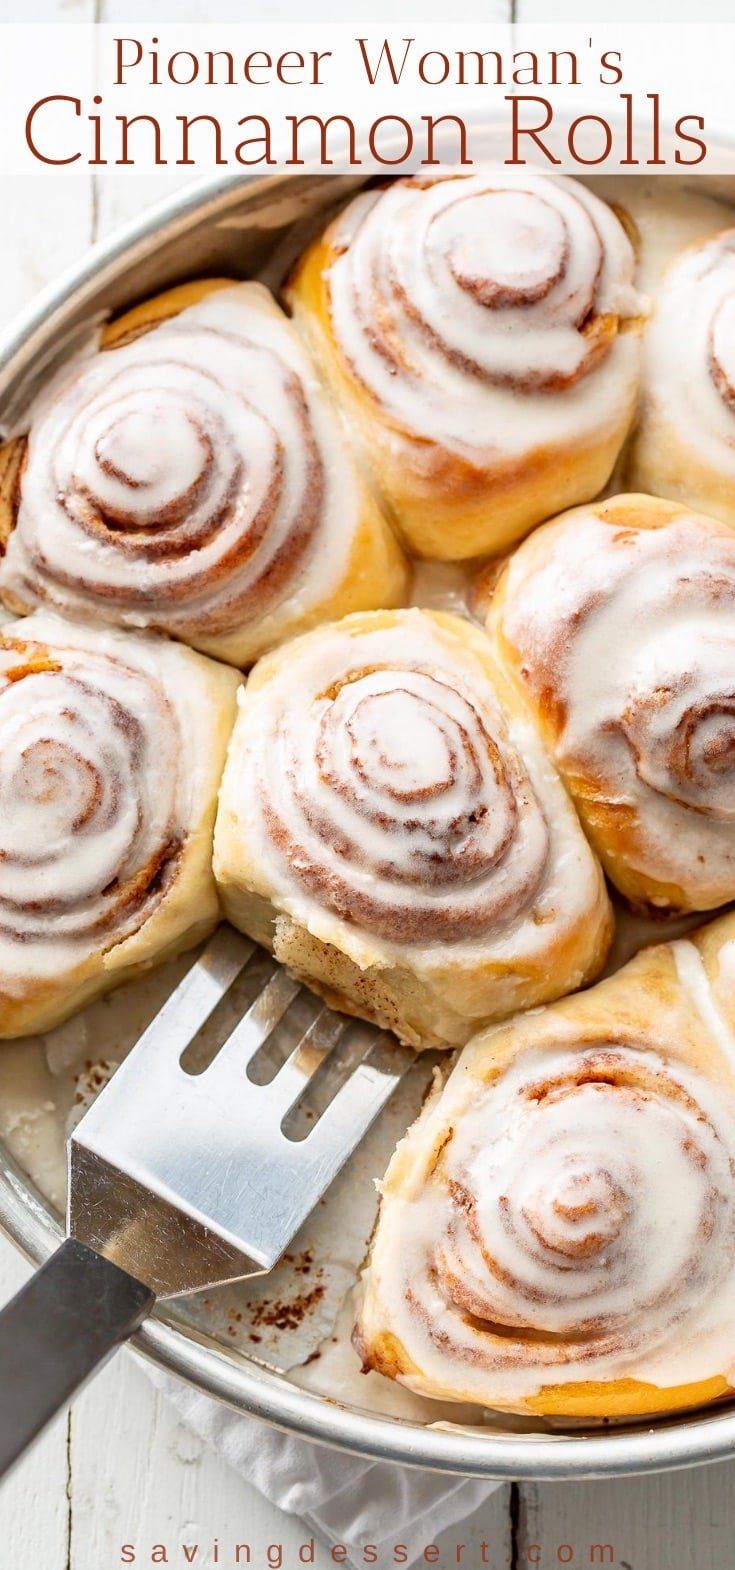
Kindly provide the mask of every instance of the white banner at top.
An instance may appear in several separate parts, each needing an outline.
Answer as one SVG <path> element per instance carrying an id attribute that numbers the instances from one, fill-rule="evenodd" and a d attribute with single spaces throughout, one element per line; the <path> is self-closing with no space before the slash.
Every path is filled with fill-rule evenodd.
<path id="1" fill-rule="evenodd" d="M 448 166 L 471 169 L 491 158 L 512 166 L 530 165 L 573 173 L 726 173 L 735 171 L 735 112 L 732 95 L 735 24 L 507 24 L 490 22 L 360 26 L 299 21 L 195 24 L 0 24 L 0 153 L 6 173 L 28 175 L 39 169 L 79 172 L 84 166 L 113 173 L 191 170 L 191 176 L 311 167 L 330 172 L 396 173 Z"/>

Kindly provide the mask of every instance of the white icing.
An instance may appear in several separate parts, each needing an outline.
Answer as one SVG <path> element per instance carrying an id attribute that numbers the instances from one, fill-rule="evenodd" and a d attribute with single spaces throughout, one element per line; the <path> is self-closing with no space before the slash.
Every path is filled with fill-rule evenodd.
<path id="1" fill-rule="evenodd" d="M 191 830 L 199 827 L 211 764 L 205 753 L 212 744 L 211 699 L 199 661 L 162 640 L 66 624 L 51 615 L 40 613 L 3 627 L 0 642 L 0 976 L 4 993 L 20 995 L 34 979 L 49 978 L 111 948 L 140 928 L 162 900 Z M 37 660 L 52 667 L 20 674 Z"/>
<path id="2" fill-rule="evenodd" d="M 38 1067 L 44 1058 L 35 1040 L 4 1044 L 0 1059 L 2 1090 L 0 1110 L 5 1141 L 34 1181 L 63 1209 L 65 1186 L 63 1143 L 66 1100 L 74 1093 L 65 1080 L 61 1087 Z M 642 236 L 641 280 L 644 290 L 656 285 L 663 265 L 689 241 L 732 222 L 732 214 L 698 190 L 682 190 L 673 179 L 627 177 L 616 180 L 596 180 L 591 183 L 604 199 L 617 200 L 633 214 Z M 92 1044 L 107 1054 L 113 1051 L 122 1035 L 135 1037 L 173 983 L 167 971 L 156 970 L 116 995 L 113 1009 L 107 1000 L 53 1033 L 53 1040 L 66 1030 L 78 1056 L 91 1056 Z M 327 1378 L 320 1382 L 321 1362 L 310 1365 L 305 1374 L 315 1376 L 314 1385 L 334 1399 L 418 1420 L 435 1418 L 442 1410 L 436 1400 L 426 1406 L 403 1390 L 395 1406 L 386 1393 L 397 1388 L 377 1375 L 362 1376 L 356 1371 L 357 1359 L 348 1347 L 352 1321 L 348 1312 L 338 1326 L 341 1350 Z M 416 601 L 448 609 L 462 608 L 465 570 L 429 564 L 425 569 L 431 580 L 429 587 L 422 578 Z M 353 1175 L 339 1189 L 340 1218 L 351 1223 L 363 1189 Z M 729 942 L 720 953 L 720 974 L 735 987 L 735 942 Z M 190 1313 L 205 1339 L 212 1335 L 211 1310 L 193 1302 Z M 653 940 L 661 924 L 635 933 L 628 941 L 636 947 Z M 86 1047 L 78 1036 L 89 1012 L 93 1028 Z M 133 1000 L 150 992 L 156 996 L 144 1012 Z M 195 770 L 200 749 L 187 748 L 187 767 Z M 56 1094 L 61 1104 L 53 1113 L 46 1112 L 50 1094 Z M 28 429 L 25 420 L 17 427 L 16 435 Z M 400 1400 L 414 1402 L 410 1409 L 400 1404 Z"/>
<path id="3" fill-rule="evenodd" d="M 730 939 L 721 946 L 718 961 L 720 978 L 731 994 L 735 994 L 735 939 Z"/>
<path id="4" fill-rule="evenodd" d="M 498 452 L 516 455 L 551 441 L 570 440 L 613 428 L 628 417 L 637 374 L 638 350 L 635 335 L 614 332 L 612 341 L 599 347 L 593 328 L 603 315 L 623 321 L 641 314 L 644 304 L 633 288 L 634 256 L 629 240 L 613 211 L 576 181 L 496 167 L 477 175 L 399 180 L 381 192 L 359 197 L 338 221 L 332 236 L 337 255 L 327 274 L 335 339 L 347 364 L 404 430 L 432 439 L 482 462 Z"/>
<path id="5" fill-rule="evenodd" d="M 671 176 L 664 179 L 654 176 L 609 176 L 593 177 L 583 182 L 604 201 L 625 210 L 635 224 L 638 255 L 638 279 L 640 287 L 647 296 L 655 295 L 666 269 L 685 247 L 703 239 L 709 239 L 716 230 L 728 227 L 733 221 L 733 206 L 713 194 L 710 186 L 699 180 L 689 181 Z M 735 196 L 735 185 L 728 181 Z"/>
<path id="6" fill-rule="evenodd" d="M 335 941 L 362 966 L 409 958 L 412 967 L 477 961 L 479 954 L 512 959 L 538 953 L 597 903 L 597 873 L 560 784 L 529 722 L 508 719 L 494 690 L 487 663 L 467 641 L 469 630 L 458 621 L 456 631 L 415 610 L 397 613 L 388 626 L 368 617 L 351 618 L 300 641 L 292 659 L 274 664 L 267 681 L 245 693 L 223 783 L 221 812 L 232 816 L 245 845 L 256 849 L 258 887 L 325 941 Z"/>
<path id="7" fill-rule="evenodd" d="M 57 377 L 31 410 L 29 445 L 18 518 L 0 573 L 0 584 L 27 605 L 45 601 L 71 615 L 84 613 L 129 626 L 156 626 L 207 649 L 215 638 L 246 625 L 275 619 L 275 631 L 284 636 L 289 622 L 328 596 L 342 576 L 359 517 L 359 487 L 331 411 L 326 406 L 307 358 L 289 324 L 260 285 L 245 284 L 216 292 L 128 344 L 76 361 Z"/>
<path id="8" fill-rule="evenodd" d="M 667 272 L 647 336 L 645 355 L 646 420 L 669 431 L 668 440 L 694 450 L 698 459 L 727 484 L 735 483 L 735 229 L 729 229 L 686 251 Z"/>
<path id="9" fill-rule="evenodd" d="M 718 524 L 687 513 L 658 529 L 626 528 L 622 509 L 607 522 L 594 511 L 579 510 L 523 547 L 510 565 L 500 622 L 522 677 L 538 703 L 550 687 L 564 708 L 554 752 L 564 772 L 593 778 L 596 797 L 634 812 L 637 833 L 631 829 L 626 859 L 656 881 L 677 883 L 695 908 L 709 908 L 735 894 L 735 536 Z"/>
<path id="10" fill-rule="evenodd" d="M 369 1348 L 371 1335 L 391 1331 L 421 1372 L 404 1378 L 410 1388 L 498 1405 L 523 1403 L 546 1384 L 628 1377 L 668 1386 L 724 1374 L 735 1361 L 732 1324 L 735 1311 L 735 1104 L 722 1087 L 652 1048 L 564 1044 L 570 1029 L 562 1025 L 560 1044 L 523 1051 L 489 1083 L 456 1072 L 433 1114 L 410 1135 L 400 1161 L 410 1161 L 410 1177 L 387 1187 L 368 1282 L 361 1327 Z"/>
<path id="11" fill-rule="evenodd" d="M 699 950 L 690 942 L 680 939 L 671 945 L 680 984 L 688 995 L 704 1021 L 709 1034 L 716 1043 L 731 1068 L 735 1071 L 735 1036 L 717 1003 Z M 720 952 L 719 960 L 720 966 L 729 964 L 724 952 L 733 945 L 727 943 Z"/>
<path id="12" fill-rule="evenodd" d="M 320 1345 L 318 1357 L 304 1365 L 296 1366 L 289 1370 L 290 1377 L 297 1386 L 346 1402 L 361 1410 L 379 1413 L 418 1423 L 436 1423 L 444 1419 L 454 1421 L 477 1421 L 481 1414 L 470 1405 L 465 1413 L 459 1412 L 454 1403 L 443 1408 L 435 1402 L 429 1402 L 375 1372 L 362 1373 L 358 1355 L 350 1339 L 355 1320 L 355 1292 L 353 1288 L 342 1307 L 332 1332 Z"/>

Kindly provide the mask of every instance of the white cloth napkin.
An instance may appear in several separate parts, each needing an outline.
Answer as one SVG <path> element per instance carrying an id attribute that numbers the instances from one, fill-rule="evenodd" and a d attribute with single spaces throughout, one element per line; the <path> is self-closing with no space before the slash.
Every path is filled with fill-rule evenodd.
<path id="1" fill-rule="evenodd" d="M 357 1458 L 278 1431 L 255 1419 L 247 1418 L 146 1363 L 146 1371 L 183 1420 L 278 1508 L 303 1518 L 307 1531 L 321 1538 L 330 1548 L 338 1543 L 346 1546 L 349 1563 L 363 1569 L 362 1544 L 375 1544 L 383 1563 L 381 1548 L 402 1543 L 407 1549 L 406 1567 L 414 1563 L 443 1530 L 473 1513 L 501 1485 L 497 1482 L 456 1477 Z"/>

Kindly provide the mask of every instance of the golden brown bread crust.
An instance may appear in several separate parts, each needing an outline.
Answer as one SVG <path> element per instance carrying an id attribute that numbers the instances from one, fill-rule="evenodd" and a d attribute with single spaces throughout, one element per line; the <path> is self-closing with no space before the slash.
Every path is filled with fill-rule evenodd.
<path id="1" fill-rule="evenodd" d="M 728 681 L 726 653 L 735 623 L 735 538 L 723 523 L 688 511 L 677 502 L 628 493 L 578 508 L 544 525 L 509 558 L 489 596 L 481 580 L 477 592 L 500 663 L 530 701 L 546 743 L 572 796 L 586 831 L 610 879 L 635 907 L 652 914 L 713 909 L 735 896 L 735 862 L 728 873 L 728 857 L 735 852 L 726 793 L 733 758 L 729 740 L 735 706 L 735 679 Z"/>
<path id="2" fill-rule="evenodd" d="M 3 554 L 15 524 L 17 513 L 19 481 L 27 445 L 25 437 L 15 437 L 0 445 L 0 554 Z"/>
<path id="3" fill-rule="evenodd" d="M 425 1396 L 553 1418 L 632 1418 L 697 1406 L 731 1393 L 733 1356 L 732 1161 L 735 1139 L 735 1018 L 731 980 L 735 961 L 735 917 L 724 917 L 685 941 L 646 950 L 614 976 L 584 992 L 481 1034 L 466 1047 L 442 1092 L 436 1093 L 396 1151 L 381 1187 L 381 1210 L 365 1279 L 355 1341 L 365 1365 Z"/>
<path id="4" fill-rule="evenodd" d="M 515 459 L 497 459 L 489 470 L 432 441 L 422 439 L 377 410 L 369 394 L 343 371 L 331 324 L 325 275 L 334 255 L 325 240 L 315 242 L 293 270 L 286 293 L 288 305 L 335 398 L 346 411 L 365 454 L 372 454 L 377 483 L 405 545 L 418 558 L 459 561 L 508 548 L 541 520 L 604 488 L 611 473 L 626 430 L 617 428 L 589 442 L 575 440 L 554 447 L 539 445 Z"/>
<path id="5" fill-rule="evenodd" d="M 172 287 L 113 316 L 102 329 L 100 336 L 100 346 L 104 349 L 113 349 L 132 341 L 163 322 L 172 318 L 219 290 L 231 288 L 238 281 L 233 278 L 194 279 Z"/>
<path id="6" fill-rule="evenodd" d="M 514 452 L 487 430 L 487 451 L 476 459 L 455 444 L 438 441 L 389 410 L 355 371 L 338 340 L 330 294 L 330 271 L 344 250 L 338 218 L 310 245 L 292 270 L 285 291 L 286 301 L 337 403 L 347 412 L 354 435 L 407 547 L 416 556 L 456 561 L 506 549 L 540 521 L 600 491 L 607 482 L 634 412 L 635 374 L 625 397 L 613 401 L 592 429 L 585 431 L 577 418 L 566 435 L 522 441 Z M 587 343 L 584 374 L 594 378 L 596 365 L 603 364 L 619 339 L 641 336 L 641 316 L 622 318 L 610 311 L 591 311 L 578 334 Z M 412 311 L 396 284 L 396 300 L 383 300 L 376 285 L 372 346 L 387 359 L 396 358 L 396 377 L 414 375 L 409 350 L 404 350 L 397 318 L 402 303 L 410 318 Z M 550 398 L 563 396 L 564 380 L 559 373 L 556 383 L 548 379 L 545 385 Z M 436 330 L 423 324 L 427 338 Z"/>
<path id="7" fill-rule="evenodd" d="M 111 318 L 100 331 L 100 346 L 105 349 L 115 349 L 141 336 L 165 320 L 170 319 L 208 295 L 221 289 L 232 287 L 235 280 L 225 279 L 204 279 L 193 281 L 174 287 Z M 27 437 L 19 436 L 0 444 L 0 551 L 4 550 L 16 522 L 19 499 L 19 479 L 27 447 Z"/>
<path id="8" fill-rule="evenodd" d="M 403 603 L 409 591 L 410 569 L 384 514 L 347 450 L 337 416 L 328 410 L 303 347 L 267 289 L 258 284 L 219 278 L 188 281 L 115 316 L 100 332 L 100 356 L 75 370 L 49 408 L 38 412 L 31 437 L 0 447 L 0 549 L 17 524 L 21 497 L 20 480 L 27 457 L 22 525 L 0 576 L 0 594 L 9 609 L 21 614 L 44 602 L 70 616 L 84 615 L 121 625 L 150 626 L 243 669 L 271 646 L 332 616 L 378 604 Z M 161 339 L 161 354 L 166 362 L 160 408 L 146 401 L 145 356 L 134 357 L 138 342 L 184 313 L 230 291 L 220 311 L 191 318 L 191 334 Z M 117 354 L 128 395 L 119 421 L 100 369 Z M 168 431 L 168 455 L 160 474 L 155 469 L 157 454 L 140 438 L 152 411 Z M 108 450 L 84 445 L 90 429 L 103 430 Z M 134 463 L 154 471 L 154 483 L 140 485 Z M 171 454 L 179 444 L 183 458 L 175 471 Z M 190 419 L 182 424 L 181 408 L 188 398 Z M 239 362 L 234 353 L 235 334 L 243 346 Z M 88 552 L 88 535 L 98 549 Z"/>
<path id="9" fill-rule="evenodd" d="M 663 496 L 715 517 L 735 528 L 735 373 L 728 344 L 728 317 L 735 307 L 735 229 L 721 229 L 683 250 L 668 266 L 661 281 L 654 312 L 645 337 L 640 408 L 625 467 L 625 482 L 630 488 Z"/>
<path id="10" fill-rule="evenodd" d="M 598 973 L 610 943 L 612 921 L 599 868 L 584 843 L 576 818 L 512 688 L 506 687 L 482 631 L 455 617 L 413 610 L 365 613 L 321 628 L 261 660 L 250 676 L 230 748 L 218 815 L 214 865 L 228 919 L 271 949 L 287 968 L 333 1004 L 391 1029 L 415 1048 L 461 1045 L 481 1022 L 557 995 Z M 399 754 L 413 724 L 423 727 L 426 778 L 413 782 L 413 759 Z M 486 835 L 499 837 L 486 858 Z"/>
<path id="11" fill-rule="evenodd" d="M 0 1038 L 51 1029 L 94 998 L 206 937 L 221 915 L 210 864 L 216 797 L 236 706 L 238 673 L 166 640 L 73 623 L 39 612 L 0 629 L 0 739 L 5 787 L 0 834 Z"/>

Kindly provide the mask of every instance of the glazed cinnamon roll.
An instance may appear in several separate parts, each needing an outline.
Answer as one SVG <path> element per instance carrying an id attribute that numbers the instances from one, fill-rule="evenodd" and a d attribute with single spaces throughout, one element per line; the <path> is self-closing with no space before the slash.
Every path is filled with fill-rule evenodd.
<path id="1" fill-rule="evenodd" d="M 686 250 L 666 274 L 645 343 L 642 408 L 630 459 L 629 480 L 631 487 L 667 497 L 706 511 L 735 527 L 735 228 Z"/>
<path id="2" fill-rule="evenodd" d="M 724 524 L 648 496 L 622 496 L 568 513 L 540 530 L 512 556 L 492 601 L 488 623 L 501 661 L 530 699 L 548 745 L 609 877 L 634 904 L 664 912 L 712 909 L 735 897 L 735 537 Z"/>
<path id="3" fill-rule="evenodd" d="M 643 952 L 614 977 L 577 996 L 477 1036 L 395 1153 L 382 1187 L 381 1209 L 356 1336 L 365 1363 L 422 1395 L 553 1417 L 618 1417 L 665 1411 L 713 1400 L 735 1385 L 735 919 L 726 916 L 700 936 Z"/>
<path id="4" fill-rule="evenodd" d="M 262 285 L 212 282 L 186 285 L 126 314 L 103 332 L 101 348 L 66 367 L 31 409 L 28 438 L 13 442 L 0 456 L 0 542 L 9 537 L 0 573 L 0 593 L 11 610 L 24 612 L 41 602 L 64 613 L 130 626 L 154 628 L 234 664 L 247 665 L 265 649 L 327 617 L 378 604 L 400 604 L 406 591 L 406 566 L 391 531 L 360 477 L 296 334 Z"/>
<path id="5" fill-rule="evenodd" d="M 238 674 L 165 639 L 68 623 L 46 612 L 0 626 L 0 1036 L 9 1037 L 49 1028 L 116 983 L 198 941 L 217 923 L 218 903 L 210 864 L 216 796 L 235 710 Z"/>
<path id="6" fill-rule="evenodd" d="M 304 254 L 285 293 L 296 319 L 344 410 L 410 549 L 417 555 L 457 560 L 504 548 L 552 513 L 596 494 L 605 485 L 630 423 L 636 398 L 642 301 L 634 289 L 634 248 L 617 214 L 584 187 L 568 179 L 495 167 L 475 175 L 414 176 L 359 195 Z"/>
<path id="7" fill-rule="evenodd" d="M 464 1043 L 478 1024 L 578 986 L 601 965 L 611 930 L 601 873 L 522 704 L 495 670 L 485 634 L 454 616 L 410 610 L 352 616 L 295 641 L 258 663 L 243 695 L 225 770 L 215 837 L 215 868 L 225 910 L 233 923 L 271 949 L 279 960 L 337 1007 L 377 1021 L 416 1047 Z"/>

